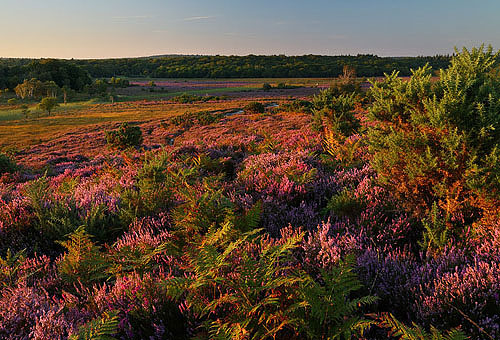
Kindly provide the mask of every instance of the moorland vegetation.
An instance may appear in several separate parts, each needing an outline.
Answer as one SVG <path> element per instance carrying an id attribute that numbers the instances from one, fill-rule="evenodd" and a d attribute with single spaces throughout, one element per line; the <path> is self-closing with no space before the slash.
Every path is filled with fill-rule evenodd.
<path id="1" fill-rule="evenodd" d="M 107 132 L 109 144 L 116 146 L 108 149 L 102 132 L 102 152 L 91 159 L 60 160 L 62 167 L 41 173 L 21 160 L 0 154 L 0 337 L 15 339 L 279 339 L 500 339 L 500 83 L 496 53 L 484 47 L 457 52 L 447 67 L 436 74 L 429 64 L 414 70 L 407 81 L 392 73 L 363 91 L 348 74 L 335 86 L 311 98 L 301 98 L 264 112 L 250 111 L 228 116 L 218 111 L 215 119 L 207 119 L 211 112 L 187 113 L 148 128 L 154 133 L 177 137 L 174 144 L 152 150 L 139 126 L 123 125 Z"/>

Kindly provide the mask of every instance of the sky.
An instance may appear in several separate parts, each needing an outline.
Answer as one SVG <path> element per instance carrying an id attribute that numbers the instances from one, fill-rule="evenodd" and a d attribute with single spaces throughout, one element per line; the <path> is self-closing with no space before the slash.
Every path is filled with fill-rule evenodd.
<path id="1" fill-rule="evenodd" d="M 403 56 L 451 54 L 455 46 L 459 48 L 491 44 L 495 50 L 500 48 L 500 0 L 494 0 L 254 0 L 182 0 L 0 0 L 0 57 L 61 58 L 103 58 L 144 56 L 169 54 L 237 55 L 258 54 L 273 55 L 277 54 L 296 55 L 312 54 L 337 55 L 376 54 L 380 56 Z"/>

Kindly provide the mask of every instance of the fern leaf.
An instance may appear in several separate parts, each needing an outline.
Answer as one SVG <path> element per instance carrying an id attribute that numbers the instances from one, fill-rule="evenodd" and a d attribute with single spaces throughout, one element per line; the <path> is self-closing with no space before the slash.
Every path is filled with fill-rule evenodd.
<path id="1" fill-rule="evenodd" d="M 78 333 L 70 336 L 69 339 L 72 340 L 112 340 L 116 339 L 112 336 L 117 333 L 119 321 L 118 318 L 118 312 L 114 311 L 113 312 L 105 313 L 99 318 L 92 320 L 80 328 Z"/>

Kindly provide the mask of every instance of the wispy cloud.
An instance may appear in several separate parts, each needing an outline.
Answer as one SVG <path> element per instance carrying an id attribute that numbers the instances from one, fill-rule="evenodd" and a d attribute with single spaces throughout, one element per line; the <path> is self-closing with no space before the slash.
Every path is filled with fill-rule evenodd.
<path id="1" fill-rule="evenodd" d="M 183 21 L 197 21 L 210 19 L 215 17 L 211 16 L 194 16 L 192 17 L 188 17 L 183 19 Z"/>

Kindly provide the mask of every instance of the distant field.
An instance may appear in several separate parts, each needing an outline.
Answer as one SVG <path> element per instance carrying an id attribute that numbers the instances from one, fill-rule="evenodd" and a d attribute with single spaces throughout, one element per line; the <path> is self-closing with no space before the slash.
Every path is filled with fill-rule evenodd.
<path id="1" fill-rule="evenodd" d="M 188 111 L 207 111 L 225 109 L 237 109 L 243 107 L 249 100 L 272 101 L 279 101 L 291 98 L 307 97 L 316 93 L 322 88 L 329 86 L 335 80 L 330 78 L 307 79 L 301 78 L 288 78 L 270 79 L 266 78 L 238 79 L 154 79 L 156 86 L 153 88 L 147 85 L 152 79 L 140 78 L 130 79 L 132 84 L 139 85 L 116 89 L 113 95 L 115 103 L 111 105 L 109 97 L 65 104 L 61 104 L 48 116 L 38 108 L 36 103 L 28 104 L 29 114 L 28 118 L 24 117 L 21 105 L 0 105 L 0 149 L 17 149 L 49 141 L 63 134 L 87 128 L 92 128 L 109 123 L 124 121 L 133 121 L 144 122 L 149 120 L 166 118 L 184 113 Z M 184 94 L 203 96 L 221 96 L 225 100 L 185 104 L 177 104 L 168 101 L 172 98 Z M 263 91 L 262 86 L 265 82 L 275 86 L 280 83 L 299 86 L 293 89 L 274 89 L 270 91 Z"/>
<path id="2" fill-rule="evenodd" d="M 179 79 L 157 78 L 153 79 L 147 78 L 129 78 L 130 82 L 133 86 L 123 89 L 117 89 L 116 93 L 118 101 L 137 100 L 141 100 L 150 98 L 161 99 L 165 99 L 185 93 L 199 95 L 231 95 L 236 92 L 239 97 L 242 93 L 246 93 L 245 97 L 253 96 L 252 94 L 248 95 L 248 93 L 253 93 L 257 96 L 265 95 L 267 97 L 281 94 L 286 91 L 295 96 L 308 96 L 318 91 L 318 89 L 329 87 L 335 80 L 335 78 L 253 78 L 231 79 Z M 262 87 L 266 83 L 275 87 L 279 84 L 283 84 L 301 87 L 304 89 L 293 89 L 281 90 L 275 89 L 268 92 L 263 92 Z M 150 82 L 154 82 L 155 86 L 151 87 Z"/>
<path id="3" fill-rule="evenodd" d="M 142 83 L 146 84 L 150 81 L 153 81 L 157 84 L 164 82 L 169 83 L 205 83 L 207 84 L 214 83 L 237 84 L 235 83 L 252 84 L 261 84 L 265 83 L 274 84 L 284 83 L 297 85 L 314 86 L 317 84 L 326 85 L 330 84 L 338 78 L 235 78 L 219 79 L 197 78 L 192 78 L 188 79 L 182 78 L 126 78 L 132 83 Z"/>
<path id="4" fill-rule="evenodd" d="M 187 112 L 211 111 L 215 110 L 238 109 L 244 106 L 248 101 L 244 99 L 231 99 L 233 100 L 214 101 L 188 104 L 179 104 L 160 101 L 143 101 L 106 104 L 79 103 L 74 105 L 62 106 L 53 114 L 49 117 L 22 119 L 21 113 L 17 114 L 15 110 L 11 111 L 0 111 L 0 149 L 11 149 L 16 150 L 52 140 L 64 134 L 87 129 L 96 130 L 100 129 L 104 130 L 110 123 L 129 121 L 140 123 L 156 120 L 164 119 Z M 261 101 L 270 100 L 261 97 Z"/>

